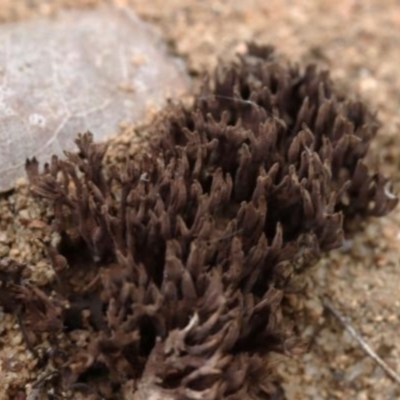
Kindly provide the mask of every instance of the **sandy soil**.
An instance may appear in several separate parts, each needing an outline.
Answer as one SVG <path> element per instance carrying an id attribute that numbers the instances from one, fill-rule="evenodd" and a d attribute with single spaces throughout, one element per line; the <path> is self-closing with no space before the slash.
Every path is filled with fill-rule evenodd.
<path id="1" fill-rule="evenodd" d="M 377 110 L 382 122 L 382 129 L 372 148 L 372 160 L 380 164 L 384 172 L 392 176 L 398 189 L 400 185 L 400 76 L 400 3 L 396 0 L 339 0 L 333 3 L 322 0 L 270 0 L 226 1 L 166 0 L 113 0 L 117 3 L 129 5 L 144 19 L 159 27 L 173 52 L 184 58 L 195 79 L 215 65 L 219 59 L 226 59 L 243 50 L 246 41 L 253 40 L 275 44 L 280 53 L 291 59 L 303 63 L 312 60 L 329 69 L 340 86 L 361 97 Z M 365 221 L 348 239 L 344 248 L 323 259 L 308 278 L 309 290 L 297 307 L 303 309 L 299 329 L 310 343 L 307 355 L 280 362 L 278 366 L 288 399 L 321 399 L 394 400 L 400 398 L 400 388 L 363 351 L 332 315 L 324 310 L 321 299 L 326 297 L 341 312 L 387 364 L 400 374 L 400 292 L 398 288 L 400 259 L 400 207 L 385 219 Z M 46 280 L 49 273 L 40 241 L 49 233 L 41 220 L 45 220 L 47 211 L 27 196 L 27 188 L 21 180 L 14 193 L 0 198 L 0 257 L 9 256 L 36 265 L 34 280 Z M 8 399 L 7 387 L 14 387 L 17 394 L 19 383 L 30 382 L 37 377 L 25 367 L 36 365 L 33 357 L 27 353 L 14 318 L 0 313 L 0 359 L 9 372 L 0 378 L 0 399 Z M 63 7 L 92 7 L 102 2 L 94 0 L 0 0 L 0 19 L 4 21 L 32 18 L 39 14 L 50 14 Z M 113 144 L 110 157 L 117 157 L 123 151 L 134 151 L 128 139 L 136 135 L 135 130 L 128 129 L 123 139 Z"/>

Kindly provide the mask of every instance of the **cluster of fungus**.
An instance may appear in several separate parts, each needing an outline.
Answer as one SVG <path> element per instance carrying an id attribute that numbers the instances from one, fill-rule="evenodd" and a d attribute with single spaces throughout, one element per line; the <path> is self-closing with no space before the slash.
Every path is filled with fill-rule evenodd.
<path id="1" fill-rule="evenodd" d="M 226 399 L 279 399 L 281 395 L 266 357 L 272 352 L 291 353 L 298 345 L 281 305 L 285 295 L 298 289 L 296 277 L 325 251 L 341 246 L 343 238 L 343 218 L 372 215 L 381 216 L 393 209 L 397 201 L 383 175 L 370 173 L 363 161 L 378 125 L 374 117 L 360 101 L 352 101 L 335 92 L 328 74 L 310 66 L 303 70 L 277 61 L 271 48 L 249 45 L 248 53 L 232 64 L 221 68 L 205 84 L 191 106 L 171 105 L 152 127 L 153 132 L 149 150 L 140 159 L 127 161 L 123 168 L 104 167 L 105 145 L 95 143 L 90 134 L 80 135 L 76 142 L 80 151 L 62 160 L 54 157 L 41 174 L 35 160 L 27 161 L 27 170 L 34 192 L 52 203 L 54 211 L 54 228 L 62 237 L 58 247 L 47 246 L 56 277 L 47 287 L 39 288 L 18 282 L 18 272 L 7 279 L 1 275 L 4 293 L 0 300 L 10 308 L 18 306 L 24 326 L 38 345 L 44 332 L 52 347 L 47 357 L 59 374 L 61 388 L 81 383 L 94 385 L 104 399 L 120 398 L 123 385 L 131 380 L 135 399 L 165 400 Z M 77 342 L 75 332 L 88 331 L 87 339 Z"/>

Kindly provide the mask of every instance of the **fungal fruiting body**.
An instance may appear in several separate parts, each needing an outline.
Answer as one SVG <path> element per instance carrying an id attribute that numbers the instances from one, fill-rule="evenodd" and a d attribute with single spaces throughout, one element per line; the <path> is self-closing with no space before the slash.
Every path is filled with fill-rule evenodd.
<path id="1" fill-rule="evenodd" d="M 249 45 L 249 52 L 234 64 L 220 68 L 195 98 L 193 106 L 171 105 L 152 127 L 153 137 L 148 150 L 139 160 L 128 161 L 123 169 L 104 166 L 105 145 L 95 144 L 90 134 L 80 135 L 77 140 L 79 152 L 61 160 L 55 156 L 40 174 L 36 160 L 27 161 L 27 171 L 35 193 L 53 203 L 55 219 L 54 227 L 62 236 L 58 248 L 49 247 L 48 252 L 57 276 L 55 282 L 41 289 L 17 285 L 24 295 L 18 297 L 28 330 L 45 332 L 53 338 L 60 355 L 51 360 L 60 373 L 62 387 L 83 381 L 96 385 L 95 374 L 104 378 L 97 388 L 105 398 L 112 398 L 129 381 L 134 382 L 136 399 L 276 399 L 282 396 L 267 357 L 272 352 L 289 353 L 296 350 L 297 342 L 281 304 L 285 295 L 298 289 L 295 278 L 324 252 L 340 246 L 343 238 L 343 219 L 359 215 L 384 215 L 396 205 L 396 199 L 388 194 L 388 181 L 379 174 L 371 174 L 363 162 L 370 141 L 378 129 L 375 117 L 359 102 L 353 102 L 336 93 L 328 75 L 311 66 L 302 71 L 277 61 L 271 48 Z M 71 334 L 79 330 L 88 330 L 91 337 L 77 346 Z M 43 317 L 38 322 L 31 317 L 40 312 Z M 60 330 L 69 340 L 57 340 Z"/>

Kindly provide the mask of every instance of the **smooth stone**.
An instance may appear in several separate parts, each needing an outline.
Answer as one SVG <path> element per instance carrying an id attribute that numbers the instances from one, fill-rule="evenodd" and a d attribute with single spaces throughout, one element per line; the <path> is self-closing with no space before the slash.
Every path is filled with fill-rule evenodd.
<path id="1" fill-rule="evenodd" d="M 64 150 L 75 150 L 74 140 L 78 132 L 92 131 L 96 140 L 100 141 L 117 133 L 120 122 L 136 123 L 143 119 L 148 108 L 158 109 L 164 105 L 168 97 L 178 96 L 187 91 L 190 84 L 183 62 L 169 55 L 159 33 L 152 27 L 138 18 L 132 10 L 126 8 L 102 7 L 98 9 L 65 11 L 52 18 L 0 25 L 0 192 L 11 189 L 16 179 L 24 174 L 25 158 L 36 156 L 41 162 L 48 161 L 53 154 L 62 155 Z"/>

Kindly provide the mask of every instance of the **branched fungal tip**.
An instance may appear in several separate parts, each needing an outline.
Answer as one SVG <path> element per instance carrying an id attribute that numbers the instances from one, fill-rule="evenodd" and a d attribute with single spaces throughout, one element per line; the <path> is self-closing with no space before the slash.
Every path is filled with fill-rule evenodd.
<path id="1" fill-rule="evenodd" d="M 53 205 L 57 228 L 62 238 L 60 246 L 49 253 L 58 278 L 47 293 L 19 285 L 17 277 L 2 284 L 11 289 L 1 302 L 14 298 L 22 307 L 27 329 L 52 336 L 59 355 L 52 360 L 61 373 L 61 387 L 83 381 L 96 383 L 95 375 L 105 378 L 98 390 L 104 398 L 110 398 L 130 380 L 135 381 L 136 399 L 278 399 L 281 393 L 265 356 L 272 352 L 294 352 L 299 345 L 282 310 L 282 299 L 295 288 L 295 277 L 326 251 L 340 246 L 343 239 L 343 219 L 359 215 L 384 215 L 396 206 L 397 199 L 389 190 L 388 181 L 379 174 L 371 174 L 363 161 L 377 126 L 375 118 L 362 103 L 350 101 L 336 92 L 328 76 L 311 65 L 303 71 L 276 61 L 271 48 L 250 44 L 248 53 L 235 63 L 220 69 L 207 82 L 191 108 L 172 104 L 155 126 L 150 155 L 138 161 L 129 161 L 123 172 L 103 166 L 105 148 L 93 142 L 92 134 L 79 135 L 77 142 L 79 154 L 68 154 L 65 162 L 54 157 L 40 174 L 36 160 L 27 161 L 27 171 L 35 193 L 50 200 Z M 75 344 L 73 332 L 86 329 L 90 334 L 86 341 Z M 60 331 L 71 340 L 59 342 Z"/>

